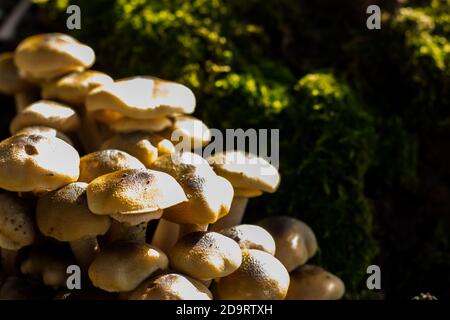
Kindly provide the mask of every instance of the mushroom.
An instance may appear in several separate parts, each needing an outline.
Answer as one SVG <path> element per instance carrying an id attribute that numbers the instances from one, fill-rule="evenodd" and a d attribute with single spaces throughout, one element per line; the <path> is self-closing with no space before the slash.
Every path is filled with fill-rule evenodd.
<path id="1" fill-rule="evenodd" d="M 294 270 L 290 275 L 290 284 L 286 299 L 287 300 L 336 300 L 341 299 L 345 292 L 345 286 L 341 279 L 330 273 L 320 267 L 312 265 L 305 265 Z"/>
<path id="2" fill-rule="evenodd" d="M 40 287 L 31 284 L 25 280 L 16 276 L 11 276 L 6 279 L 4 283 L 0 289 L 0 300 L 32 300 L 43 299 L 47 298 L 48 293 Z"/>
<path id="3" fill-rule="evenodd" d="M 107 110 L 114 111 L 133 119 L 150 119 L 167 116 L 176 113 L 192 113 L 195 108 L 195 97 L 191 90 L 183 85 L 173 82 L 160 79 L 153 77 L 133 77 L 114 82 L 113 84 L 97 88 L 90 92 L 86 100 L 87 111 L 92 112 L 100 110 Z"/>
<path id="4" fill-rule="evenodd" d="M 20 268 L 22 273 L 26 275 L 41 277 L 44 284 L 55 289 L 66 287 L 67 274 L 66 271 L 68 266 L 73 264 L 72 259 L 68 256 L 59 252 L 49 251 L 47 247 L 46 249 L 33 250 L 29 256 L 23 261 Z"/>
<path id="5" fill-rule="evenodd" d="M 240 151 L 228 151 L 224 153 L 218 153 L 208 158 L 208 162 L 213 166 L 215 172 L 219 175 L 229 180 L 235 189 L 235 194 L 229 214 L 210 227 L 210 230 L 219 230 L 236 225 L 241 223 L 249 198 L 258 196 L 263 192 L 267 192 L 272 193 L 276 191 L 280 182 L 280 177 L 277 169 L 270 164 L 264 159 L 251 154 Z"/>
<path id="6" fill-rule="evenodd" d="M 100 176 L 89 183 L 87 190 L 88 204 L 91 211 L 96 214 L 101 215 L 109 215 L 114 219 L 129 225 L 130 236 L 145 241 L 145 233 L 147 222 L 153 219 L 159 219 L 162 214 L 162 210 L 170 207 L 187 200 L 186 196 L 183 190 L 176 180 L 166 173 L 145 169 L 127 169 Z"/>
<path id="7" fill-rule="evenodd" d="M 99 216 L 92 213 L 88 208 L 86 192 L 88 184 L 81 182 L 73 182 L 59 189 L 46 194 L 38 199 L 36 211 L 36 221 L 40 231 L 47 236 L 64 242 L 68 242 L 77 261 L 81 267 L 86 269 L 99 251 L 97 236 L 105 234 L 110 227 L 111 223 L 108 216 Z"/>
<path id="8" fill-rule="evenodd" d="M 126 169 L 145 169 L 145 167 L 139 160 L 125 152 L 113 149 L 107 149 L 94 152 L 81 157 L 80 162 L 80 170 L 79 181 L 88 183 L 98 177 L 108 173 Z"/>
<path id="9" fill-rule="evenodd" d="M 318 248 L 316 237 L 310 227 L 300 220 L 291 217 L 283 216 L 275 216 L 273 217 L 269 217 L 257 223 L 260 226 L 267 230 L 273 237 L 275 241 L 277 250 L 275 255 L 285 266 L 289 272 L 306 263 L 307 260 L 314 256 Z"/>
<path id="10" fill-rule="evenodd" d="M 242 250 L 242 264 L 236 271 L 225 277 L 215 280 L 214 295 L 216 298 L 224 300 L 283 300 L 288 292 L 289 284 L 289 274 L 283 264 L 270 254 L 260 250 L 249 249 L 247 250 Z"/>
<path id="11" fill-rule="evenodd" d="M 59 33 L 49 33 L 30 36 L 22 41 L 15 50 L 14 61 L 20 72 L 26 79 L 37 80 L 50 80 L 69 73 L 74 72 L 81 71 L 92 66 L 95 60 L 95 53 L 91 48 L 79 42 L 70 36 Z"/>
<path id="12" fill-rule="evenodd" d="M 14 95 L 16 107 L 16 112 L 20 113 L 23 109 L 34 101 L 35 101 L 34 97 L 31 91 L 31 84 L 26 81 L 19 76 L 18 71 L 14 63 L 14 55 L 10 52 L 0 54 L 0 93 L 8 95 Z"/>
<path id="13" fill-rule="evenodd" d="M 244 224 L 221 230 L 220 233 L 232 239 L 237 242 L 242 249 L 252 249 L 261 250 L 273 255 L 275 254 L 276 247 L 275 242 L 270 233 L 261 227 L 254 225 Z"/>
<path id="14" fill-rule="evenodd" d="M 241 264 L 241 250 L 239 246 L 235 241 L 216 232 L 195 232 L 184 235 L 169 252 L 169 256 L 171 267 L 192 277 L 199 280 L 209 280 L 224 277 L 231 274 L 238 269 Z"/>
<path id="15" fill-rule="evenodd" d="M 79 156 L 77 151 L 71 146 L 62 140 L 57 138 L 50 138 L 40 135 L 16 135 L 0 142 L 0 187 L 9 191 L 22 192 L 26 192 L 31 191 L 36 193 L 54 190 L 64 185 L 77 180 L 79 173 Z"/>
<path id="16" fill-rule="evenodd" d="M 17 256 L 20 249 L 33 243 L 35 236 L 35 231 L 34 224 L 30 210 L 20 198 L 14 194 L 9 193 L 0 194 L 0 244 L 3 269 L 7 274 L 15 274 L 16 268 Z"/>
<path id="17" fill-rule="evenodd" d="M 119 119 L 110 123 L 110 129 L 114 132 L 124 133 L 129 132 L 139 131 L 146 132 L 159 132 L 171 126 L 172 124 L 171 120 L 166 117 L 161 117 L 150 119 L 136 119 L 125 117 Z"/>
<path id="18" fill-rule="evenodd" d="M 10 130 L 12 134 L 16 134 L 21 129 L 30 126 L 48 126 L 63 132 L 72 132 L 78 129 L 80 125 L 80 119 L 73 109 L 65 105 L 56 102 L 45 100 L 40 100 L 28 106 L 20 113 L 15 116 L 10 125 Z"/>
<path id="19" fill-rule="evenodd" d="M 92 263 L 89 268 L 88 274 L 94 286 L 109 292 L 126 292 L 134 290 L 147 278 L 161 270 L 165 270 L 168 266 L 168 261 L 167 257 L 162 251 L 157 248 L 142 242 L 126 241 L 118 241 L 109 245 L 103 250 L 99 254 Z"/>
<path id="20" fill-rule="evenodd" d="M 16 135 L 41 135 L 50 138 L 58 138 L 73 146 L 73 144 L 70 138 L 59 130 L 50 127 L 44 126 L 31 126 L 23 128 L 16 132 Z"/>
<path id="21" fill-rule="evenodd" d="M 230 183 L 225 179 L 216 175 L 207 162 L 202 158 L 194 153 L 184 152 L 185 153 L 168 154 L 161 156 L 151 164 L 151 168 L 167 173 L 174 177 L 181 185 L 187 196 L 188 200 L 172 207 L 168 208 L 164 211 L 164 219 L 180 224 L 187 225 L 194 225 L 193 230 L 203 229 L 210 223 L 214 223 L 218 219 L 228 213 L 231 203 L 233 195 L 233 189 Z"/>
<path id="22" fill-rule="evenodd" d="M 161 133 L 164 137 L 170 140 L 176 147 L 176 151 L 188 151 L 196 149 L 200 149 L 209 143 L 211 139 L 211 134 L 209 129 L 201 120 L 196 118 L 192 116 L 182 115 L 174 116 L 173 123 L 172 127 L 168 129 Z"/>
<path id="23" fill-rule="evenodd" d="M 140 160 L 146 167 L 150 167 L 151 163 L 157 159 L 159 153 L 162 154 L 167 154 L 174 151 L 174 146 L 170 141 L 159 136 L 153 134 L 141 132 L 133 132 L 129 133 L 116 134 L 101 145 L 101 149 L 118 149 L 126 152 Z"/>
<path id="24" fill-rule="evenodd" d="M 201 282 L 187 276 L 175 273 L 170 273 L 155 277 L 142 283 L 129 297 L 129 300 L 212 300 L 212 294 Z"/>

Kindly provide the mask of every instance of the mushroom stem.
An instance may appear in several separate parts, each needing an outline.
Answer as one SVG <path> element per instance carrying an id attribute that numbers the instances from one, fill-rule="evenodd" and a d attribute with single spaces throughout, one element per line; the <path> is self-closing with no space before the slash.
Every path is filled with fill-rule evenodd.
<path id="1" fill-rule="evenodd" d="M 17 262 L 18 250 L 10 250 L 2 248 L 1 251 L 1 256 L 2 266 L 5 273 L 9 275 L 14 275 L 17 273 L 16 266 Z"/>
<path id="2" fill-rule="evenodd" d="M 151 244 L 156 247 L 157 247 L 166 253 L 174 246 L 178 239 L 180 227 L 179 224 L 174 223 L 164 219 L 160 219 L 157 226 L 153 236 Z"/>
<path id="3" fill-rule="evenodd" d="M 35 97 L 29 92 L 25 91 L 21 91 L 14 94 L 15 101 L 16 113 L 18 114 L 22 112 L 26 107 L 34 102 L 35 102 Z"/>
<path id="4" fill-rule="evenodd" d="M 78 133 L 79 138 L 84 148 L 87 153 L 95 151 L 99 149 L 104 140 L 102 135 L 95 120 L 90 113 L 86 111 L 84 106 L 80 109 L 81 127 Z"/>
<path id="5" fill-rule="evenodd" d="M 84 270 L 87 270 L 89 266 L 99 251 L 99 246 L 96 237 L 86 237 L 78 240 L 70 241 L 70 246 L 73 253 L 77 261 Z"/>
<path id="6" fill-rule="evenodd" d="M 234 197 L 228 214 L 220 219 L 215 223 L 210 226 L 210 230 L 216 231 L 231 227 L 241 224 L 247 205 L 248 201 L 248 197 Z"/>
<path id="7" fill-rule="evenodd" d="M 208 227 L 208 224 L 181 224 L 179 228 L 179 237 L 177 238 L 180 238 L 187 234 L 194 232 L 201 231 L 207 231 Z"/>
<path id="8" fill-rule="evenodd" d="M 113 242 L 117 240 L 135 240 L 141 242 L 146 242 L 146 231 L 148 222 L 143 222 L 136 225 L 129 225 L 112 220 L 111 227 L 108 232 L 108 241 L 109 243 Z"/>

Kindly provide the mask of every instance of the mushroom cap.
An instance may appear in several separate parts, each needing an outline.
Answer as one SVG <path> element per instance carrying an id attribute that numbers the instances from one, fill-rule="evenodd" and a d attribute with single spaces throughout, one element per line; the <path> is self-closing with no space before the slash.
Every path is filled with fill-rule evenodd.
<path id="1" fill-rule="evenodd" d="M 146 167 L 149 167 L 151 163 L 157 159 L 159 150 L 157 146 L 152 143 L 152 138 L 149 134 L 141 132 L 133 132 L 131 133 L 127 133 L 117 134 L 107 140 L 102 144 L 101 149 L 116 149 L 124 151 L 140 160 Z"/>
<path id="2" fill-rule="evenodd" d="M 32 78 L 37 79 L 49 80 L 68 73 L 77 71 L 81 71 L 92 66 L 95 60 L 95 52 L 89 47 L 79 42 L 71 36 L 59 33 L 49 33 L 45 34 L 40 34 L 31 36 L 23 40 L 15 50 L 14 61 L 21 73 Z"/>
<path id="3" fill-rule="evenodd" d="M 235 197 L 239 197 L 250 198 L 261 196 L 263 193 L 261 190 L 257 189 L 238 188 L 234 188 L 234 191 Z"/>
<path id="4" fill-rule="evenodd" d="M 133 77 L 114 82 L 113 84 L 97 88 L 90 92 L 86 100 L 86 106 L 88 111 L 93 111 L 106 109 L 118 112 L 128 117 L 136 119 L 147 119 L 156 118 L 177 113 L 192 113 L 195 108 L 195 97 L 192 91 L 185 86 L 177 83 L 160 79 L 153 77 Z"/>
<path id="5" fill-rule="evenodd" d="M 175 273 L 170 273 L 168 274 L 160 275 L 144 282 L 130 295 L 129 300 L 212 300 L 212 295 L 208 288 L 201 283 L 201 282 L 187 276 Z"/>
<path id="6" fill-rule="evenodd" d="M 136 158 L 123 151 L 112 149 L 107 149 L 94 152 L 81 157 L 80 162 L 80 170 L 79 181 L 88 183 L 98 177 L 108 173 L 126 169 L 145 169 L 145 166 Z"/>
<path id="7" fill-rule="evenodd" d="M 0 195 L 0 247 L 9 250 L 17 250 L 34 242 L 35 232 L 31 211 L 22 201 L 19 197 L 13 194 L 5 193 Z"/>
<path id="8" fill-rule="evenodd" d="M 30 126 L 46 126 L 51 127 L 63 132 L 69 132 L 77 130 L 80 125 L 80 118 L 73 109 L 65 105 L 56 102 L 45 100 L 40 100 L 28 106 L 20 113 L 15 116 L 10 125 L 10 130 L 12 134 L 16 134 L 21 129 Z"/>
<path id="9" fill-rule="evenodd" d="M 345 285 L 341 279 L 320 267 L 312 265 L 305 265 L 294 270 L 290 275 L 290 284 L 286 299 L 289 300 L 336 300 L 341 299 L 345 292 Z"/>
<path id="10" fill-rule="evenodd" d="M 112 122 L 109 126 L 112 131 L 117 132 L 132 132 L 136 131 L 151 132 L 159 132 L 171 126 L 172 124 L 171 120 L 166 117 L 161 117 L 150 119 L 134 119 L 126 117 L 121 118 Z"/>
<path id="11" fill-rule="evenodd" d="M 45 99 L 55 99 L 61 101 L 70 105 L 74 105 L 78 106 L 83 105 L 89 92 L 98 87 L 104 85 L 109 85 L 113 83 L 113 79 L 108 75 L 99 71 L 89 70 L 81 72 L 75 72 L 49 82 L 44 83 L 42 87 L 42 97 Z"/>
<path id="12" fill-rule="evenodd" d="M 173 268 L 199 280 L 208 280 L 227 276 L 237 270 L 241 264 L 241 250 L 239 246 L 235 241 L 216 232 L 193 232 L 187 234 L 181 238 L 169 252 L 170 263 Z"/>
<path id="13" fill-rule="evenodd" d="M 224 300 L 283 300 L 287 293 L 289 286 L 289 274 L 283 264 L 270 254 L 263 251 L 250 249 L 242 251 L 242 264 L 236 271 L 226 277 L 216 280 L 215 293 L 215 297 Z"/>
<path id="14" fill-rule="evenodd" d="M 116 241 L 111 244 L 101 251 L 89 267 L 88 274 L 94 286 L 109 292 L 125 292 L 133 290 L 137 288 L 141 282 L 159 270 L 165 270 L 168 266 L 168 258 L 161 250 L 145 243 L 129 241 Z"/>
<path id="15" fill-rule="evenodd" d="M 234 188 L 257 189 L 267 192 L 272 193 L 276 191 L 280 182 L 280 176 L 277 169 L 264 159 L 251 154 L 240 151 L 227 151 L 222 153 L 218 153 L 208 158 L 208 161 L 214 169 L 216 173 L 230 181 Z"/>
<path id="16" fill-rule="evenodd" d="M 14 63 L 14 54 L 11 52 L 8 52 L 0 54 L 0 92 L 7 95 L 11 95 L 26 89 L 29 88 L 30 84 L 19 76 L 17 68 Z"/>
<path id="17" fill-rule="evenodd" d="M 241 249 L 252 249 L 261 250 L 266 252 L 274 256 L 276 248 L 275 242 L 270 233 L 261 227 L 255 225 L 245 224 L 231 227 L 218 231 L 222 234 L 232 239 L 238 243 Z"/>
<path id="18" fill-rule="evenodd" d="M 30 191 L 35 192 L 50 191 L 77 180 L 79 175 L 79 154 L 74 148 L 62 140 L 57 138 L 50 138 L 40 135 L 16 135 L 0 142 L 0 187 L 9 191 L 24 192 Z"/>
<path id="19" fill-rule="evenodd" d="M 149 222 L 151 220 L 160 219 L 162 216 L 163 210 L 158 210 L 147 213 L 135 214 L 129 214 L 115 213 L 110 215 L 113 219 L 121 223 L 125 224 L 129 226 L 136 226 L 146 222 Z M 145 228 L 144 233 L 148 225 L 145 224 L 140 227 Z"/>
<path id="20" fill-rule="evenodd" d="M 56 129 L 46 126 L 28 126 L 30 127 L 25 127 L 21 129 L 16 132 L 16 135 L 41 135 L 50 138 L 58 138 L 73 146 L 73 143 L 69 137 L 60 131 Z"/>
<path id="21" fill-rule="evenodd" d="M 162 134 L 168 139 L 172 141 L 176 147 L 177 151 L 188 151 L 194 149 L 200 148 L 206 145 L 210 142 L 211 138 L 211 133 L 209 129 L 201 120 L 196 118 L 192 116 L 183 115 L 179 115 L 174 117 L 173 126 Z"/>
<path id="22" fill-rule="evenodd" d="M 86 190 L 88 185 L 82 182 L 73 182 L 59 189 L 46 194 L 38 199 L 36 211 L 36 222 L 41 232 L 45 235 L 56 239 L 60 241 L 73 241 L 82 239 L 86 237 L 93 237 L 105 234 L 108 230 L 111 223 L 109 217 L 95 215 L 89 210 L 87 202 Z"/>
<path id="23" fill-rule="evenodd" d="M 283 263 L 289 272 L 302 265 L 316 253 L 318 248 L 316 238 L 310 227 L 300 220 L 291 217 L 283 216 L 274 216 L 263 219 L 256 224 L 267 230 L 271 234 L 275 241 L 277 250 L 276 251 L 275 257 Z"/>
<path id="24" fill-rule="evenodd" d="M 96 214 L 105 215 L 117 213 L 126 214 L 140 214 L 152 212 L 167 208 L 187 200 L 182 188 L 173 177 L 165 173 L 157 171 L 145 169 L 127 169 L 107 174 L 99 177 L 90 182 L 87 189 L 88 204 L 91 211 Z"/>
<path id="25" fill-rule="evenodd" d="M 172 222 L 184 224 L 207 224 L 215 222 L 229 212 L 234 193 L 232 185 L 224 178 L 217 176 L 205 160 L 198 155 L 188 152 L 172 154 L 163 155 L 151 164 L 151 168 L 165 172 L 171 175 L 179 182 L 187 196 L 188 201 L 179 204 L 169 208 L 164 211 L 163 217 Z"/>

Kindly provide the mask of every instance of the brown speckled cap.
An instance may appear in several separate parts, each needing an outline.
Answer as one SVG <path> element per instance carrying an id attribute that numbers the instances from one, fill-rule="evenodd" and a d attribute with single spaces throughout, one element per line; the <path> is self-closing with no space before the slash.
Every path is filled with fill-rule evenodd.
<path id="1" fill-rule="evenodd" d="M 29 126 L 23 128 L 16 132 L 16 135 L 42 135 L 49 138 L 58 138 L 73 146 L 73 144 L 70 138 L 59 130 L 46 126 Z"/>
<path id="2" fill-rule="evenodd" d="M 107 149 L 94 152 L 81 157 L 80 162 L 80 172 L 79 181 L 88 183 L 100 176 L 117 171 L 127 169 L 145 169 L 145 166 L 136 158 L 123 151 L 112 149 Z"/>
<path id="3" fill-rule="evenodd" d="M 312 265 L 305 265 L 293 271 L 290 276 L 290 285 L 286 299 L 289 300 L 336 300 L 341 299 L 345 292 L 345 286 L 341 279 L 320 267 Z"/>
<path id="4" fill-rule="evenodd" d="M 212 300 L 212 295 L 208 288 L 201 283 L 201 282 L 187 276 L 175 273 L 170 273 L 168 274 L 160 275 L 144 282 L 130 295 L 129 300 Z"/>
<path id="5" fill-rule="evenodd" d="M 157 248 L 142 242 L 124 241 L 118 241 L 111 244 L 101 251 L 92 263 L 89 268 L 88 274 L 94 286 L 109 292 L 127 292 L 135 289 L 147 278 L 159 270 L 165 270 L 168 265 L 168 261 L 167 257 L 162 251 Z"/>
<path id="6" fill-rule="evenodd" d="M 236 241 L 242 249 L 255 249 L 264 251 L 270 254 L 274 255 L 276 249 L 275 242 L 271 235 L 264 228 L 255 225 L 245 224 L 227 228 L 218 232 Z"/>
<path id="7" fill-rule="evenodd" d="M 241 265 L 241 250 L 239 246 L 235 241 L 216 232 L 193 232 L 182 237 L 169 252 L 170 262 L 173 268 L 189 275 L 190 276 L 200 280 L 208 280 L 226 276 L 234 272 Z"/>
<path id="8" fill-rule="evenodd" d="M 216 298 L 224 300 L 283 300 L 287 293 L 289 285 L 289 274 L 281 262 L 271 255 L 263 251 L 250 249 L 242 251 L 242 263 L 238 270 L 227 276 L 216 280 L 215 290 L 214 294 Z"/>

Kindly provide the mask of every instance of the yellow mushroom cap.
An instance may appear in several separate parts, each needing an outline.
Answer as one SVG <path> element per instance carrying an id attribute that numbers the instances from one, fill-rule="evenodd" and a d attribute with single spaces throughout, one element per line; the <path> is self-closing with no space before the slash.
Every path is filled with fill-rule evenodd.
<path id="1" fill-rule="evenodd" d="M 32 191 L 35 192 L 50 191 L 77 180 L 79 175 L 79 154 L 74 148 L 62 140 L 57 138 L 50 138 L 40 135 L 16 135 L 0 142 L 0 187 L 9 191 L 24 192 Z"/>
<path id="2" fill-rule="evenodd" d="M 181 238 L 169 252 L 170 263 L 173 268 L 182 272 L 194 278 L 201 280 L 208 280 L 227 276 L 239 268 L 241 261 L 241 250 L 239 246 L 235 241 L 216 232 L 193 232 L 187 234 Z"/>
<path id="3" fill-rule="evenodd" d="M 29 88 L 30 84 L 22 78 L 19 75 L 17 68 L 14 63 L 14 54 L 10 52 L 0 54 L 0 93 L 11 95 L 26 89 Z"/>
<path id="4" fill-rule="evenodd" d="M 108 75 L 99 71 L 89 70 L 72 73 L 55 80 L 42 84 L 42 97 L 45 99 L 53 99 L 61 101 L 70 105 L 77 105 L 75 106 L 83 105 L 89 92 L 98 87 L 104 85 L 108 85 L 113 83 L 113 79 Z"/>
<path id="5" fill-rule="evenodd" d="M 336 300 L 341 299 L 345 292 L 345 286 L 341 279 L 320 267 L 312 265 L 305 265 L 293 271 L 290 276 L 290 284 L 286 299 L 289 300 Z"/>
<path id="6" fill-rule="evenodd" d="M 116 213 L 127 214 L 131 214 L 148 213 L 172 206 L 187 200 L 182 188 L 171 176 L 165 173 L 157 171 L 145 169 L 127 169 L 107 174 L 99 177 L 90 182 L 87 189 L 88 204 L 91 211 L 96 214 L 107 215 Z"/>
<path id="7" fill-rule="evenodd" d="M 28 126 L 30 127 L 25 127 L 21 129 L 16 132 L 16 135 L 42 135 L 49 138 L 58 138 L 73 146 L 73 144 L 70 138 L 59 130 L 50 127 L 44 126 Z"/>
<path id="8" fill-rule="evenodd" d="M 56 239 L 60 241 L 73 241 L 82 239 L 86 237 L 93 237 L 105 234 L 111 225 L 109 217 L 96 215 L 91 212 L 88 207 L 86 194 L 87 184 L 80 182 L 73 182 L 59 189 L 46 194 L 38 199 L 36 211 L 36 222 L 41 232 L 45 235 Z"/>
<path id="9" fill-rule="evenodd" d="M 240 151 L 227 151 L 222 153 L 218 153 L 208 158 L 208 161 L 214 169 L 216 173 L 230 181 L 234 188 L 254 189 L 258 189 L 262 191 L 272 193 L 276 191 L 280 182 L 280 176 L 277 169 L 264 159 L 251 154 Z"/>
<path id="10" fill-rule="evenodd" d="M 159 157 L 156 161 L 151 164 L 151 168 L 165 172 L 171 175 L 179 182 L 187 196 L 188 201 L 179 204 L 169 208 L 164 211 L 163 217 L 168 220 L 176 223 L 189 224 L 207 224 L 215 222 L 229 212 L 234 193 L 232 185 L 224 178 L 217 176 L 205 160 L 199 156 L 190 152 L 186 152 L 181 154 L 169 154 Z"/>
<path id="11" fill-rule="evenodd" d="M 109 110 L 118 112 L 130 118 L 139 119 L 147 119 L 156 118 L 177 113 L 192 113 L 195 108 L 195 97 L 191 90 L 185 86 L 177 83 L 152 77 L 133 77 L 114 82 L 113 84 L 94 89 L 88 96 L 86 100 L 86 104 L 87 110 L 91 112 L 99 110 Z"/>
<path id="12" fill-rule="evenodd" d="M 58 33 L 49 33 L 47 34 L 40 34 L 31 36 L 23 40 L 16 49 L 14 58 L 15 62 L 21 73 L 35 79 L 40 79 L 49 80 L 68 73 L 76 71 L 81 71 L 92 66 L 95 60 L 95 53 L 91 48 L 79 42 L 70 36 Z"/>
<path id="13" fill-rule="evenodd" d="M 79 181 L 88 183 L 98 177 L 108 173 L 126 169 L 145 169 L 145 166 L 136 158 L 123 151 L 112 149 L 107 149 L 94 152 L 81 157 L 80 162 L 80 172 Z"/>
<path id="14" fill-rule="evenodd" d="M 90 278 L 94 286 L 109 292 L 126 292 L 136 289 L 139 285 L 143 281 L 157 271 L 166 269 L 168 265 L 168 260 L 166 255 L 159 249 L 145 243 L 128 241 L 115 241 L 99 253 L 90 266 L 88 272 Z"/>
<path id="15" fill-rule="evenodd" d="M 216 298 L 224 300 L 283 300 L 287 293 L 289 285 L 289 274 L 280 261 L 268 253 L 258 250 L 249 249 L 242 251 L 242 264 L 237 270 L 228 276 L 216 280 L 215 293 Z"/>
<path id="16" fill-rule="evenodd" d="M 212 300 L 212 294 L 201 282 L 187 276 L 175 273 L 170 273 L 168 274 L 160 275 L 148 280 L 143 283 L 130 295 L 129 300 Z"/>
<path id="17" fill-rule="evenodd" d="M 161 117 L 150 119 L 134 119 L 126 117 L 121 118 L 114 121 L 109 124 L 110 129 L 115 132 L 132 132 L 136 131 L 151 132 L 159 132 L 171 126 L 172 124 L 171 120 L 166 117 Z"/>
<path id="18" fill-rule="evenodd" d="M 260 226 L 267 230 L 271 234 L 275 241 L 277 250 L 275 255 L 285 266 L 289 272 L 302 265 L 316 253 L 318 248 L 316 237 L 310 227 L 300 220 L 291 217 L 283 216 L 275 216 L 273 217 L 269 217 L 257 223 Z"/>
<path id="19" fill-rule="evenodd" d="M 0 194 L 0 248 L 11 250 L 17 250 L 34 242 L 35 233 L 31 210 L 24 204 L 20 198 L 13 194 L 6 193 L 4 194 Z"/>
<path id="20" fill-rule="evenodd" d="M 245 224 L 235 226 L 221 230 L 220 233 L 232 239 L 237 242 L 242 249 L 255 249 L 264 251 L 270 254 L 274 255 L 276 250 L 275 242 L 270 233 L 261 227 L 255 225 Z"/>
<path id="21" fill-rule="evenodd" d="M 168 139 L 172 141 L 178 151 L 188 151 L 194 149 L 200 148 L 206 145 L 210 142 L 211 138 L 211 133 L 209 129 L 201 120 L 196 118 L 192 116 L 183 115 L 179 115 L 174 117 L 173 125 L 162 134 Z"/>
<path id="22" fill-rule="evenodd" d="M 16 134 L 21 129 L 30 126 L 46 126 L 51 127 L 63 132 L 69 132 L 77 130 L 80 125 L 80 119 L 73 109 L 65 105 L 56 102 L 45 100 L 40 100 L 28 106 L 20 113 L 15 116 L 10 125 L 10 130 L 12 134 Z"/>

